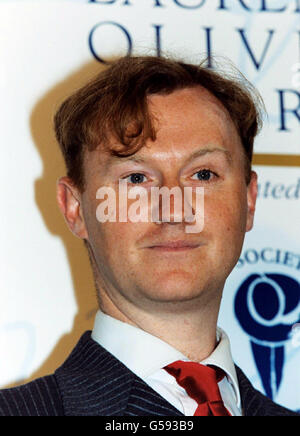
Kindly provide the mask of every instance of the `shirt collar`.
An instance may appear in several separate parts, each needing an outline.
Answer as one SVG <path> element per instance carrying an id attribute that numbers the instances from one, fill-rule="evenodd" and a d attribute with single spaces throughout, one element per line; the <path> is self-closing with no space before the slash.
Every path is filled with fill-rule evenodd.
<path id="1" fill-rule="evenodd" d="M 189 359 L 180 352 L 160 339 L 138 328 L 118 320 L 106 314 L 99 310 L 96 315 L 94 326 L 92 333 L 92 339 L 102 346 L 113 355 L 135 374 L 140 378 L 144 379 L 165 366 L 178 360 L 188 361 Z M 233 386 L 238 406 L 241 402 L 238 381 L 236 372 L 231 353 L 229 338 L 223 330 L 218 328 L 217 335 L 218 345 L 210 356 L 201 362 L 199 362 L 205 365 L 214 365 L 222 369 L 226 373 L 228 381 Z M 151 359 L 149 359 L 149 354 L 144 350 L 151 350 Z"/>
<path id="2" fill-rule="evenodd" d="M 218 367 L 222 369 L 226 374 L 227 378 L 233 389 L 235 394 L 237 406 L 241 408 L 241 400 L 238 379 L 236 371 L 231 352 L 230 342 L 228 337 L 226 333 L 222 329 L 218 327 L 217 332 L 218 345 L 217 346 L 209 357 L 205 359 L 200 363 L 204 365 L 213 365 Z"/>
<path id="3" fill-rule="evenodd" d="M 118 359 L 134 373 L 141 378 L 146 378 L 154 372 L 177 360 L 187 360 L 186 356 L 181 353 L 160 339 L 138 328 L 118 320 L 110 316 L 105 314 L 99 310 L 96 315 L 94 327 L 92 334 L 92 338 Z M 149 354 L 144 350 L 151 350 L 151 359 L 149 359 Z"/>

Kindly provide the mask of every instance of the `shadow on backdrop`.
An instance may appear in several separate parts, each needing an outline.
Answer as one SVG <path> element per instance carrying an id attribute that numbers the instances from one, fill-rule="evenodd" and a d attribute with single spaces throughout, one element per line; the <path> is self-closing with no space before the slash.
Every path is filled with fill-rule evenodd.
<path id="1" fill-rule="evenodd" d="M 77 311 L 71 332 L 62 336 L 43 364 L 28 378 L 10 384 L 7 388 L 29 382 L 35 379 L 54 372 L 65 360 L 69 355 L 84 331 L 92 329 L 94 318 L 97 308 L 96 292 L 91 268 L 86 250 L 82 241 L 74 236 L 68 229 L 56 201 L 56 184 L 59 177 L 65 174 L 65 166 L 53 129 L 53 117 L 60 104 L 66 98 L 90 79 L 106 67 L 96 61 L 92 61 L 85 65 L 49 90 L 36 104 L 31 115 L 31 132 L 34 143 L 40 155 L 43 165 L 43 172 L 41 176 L 35 183 L 35 200 L 48 231 L 53 235 L 60 237 L 64 244 L 69 264 L 77 306 Z"/>

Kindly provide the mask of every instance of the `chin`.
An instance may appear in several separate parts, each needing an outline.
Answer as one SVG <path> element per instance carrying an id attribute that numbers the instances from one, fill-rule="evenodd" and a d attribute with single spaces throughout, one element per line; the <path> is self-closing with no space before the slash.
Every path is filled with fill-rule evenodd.
<path id="1" fill-rule="evenodd" d="M 200 296 L 204 292 L 205 284 L 199 280 L 192 280 L 191 274 L 176 272 L 163 277 L 159 275 L 155 277 L 155 281 L 151 280 L 147 280 L 147 288 L 145 288 L 145 281 L 143 288 L 143 294 L 150 300 L 158 302 L 180 302 L 193 300 Z"/>

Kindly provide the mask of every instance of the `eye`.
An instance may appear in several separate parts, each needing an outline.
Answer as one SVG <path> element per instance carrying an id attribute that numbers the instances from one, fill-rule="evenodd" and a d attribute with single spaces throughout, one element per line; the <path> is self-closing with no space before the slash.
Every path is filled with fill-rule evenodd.
<path id="1" fill-rule="evenodd" d="M 124 179 L 125 181 L 126 179 L 128 183 L 135 184 L 140 184 L 145 182 L 147 178 L 146 177 L 144 174 L 140 173 L 135 173 L 131 174 L 125 178 Z"/>
<path id="2" fill-rule="evenodd" d="M 211 171 L 207 169 L 203 169 L 194 174 L 192 178 L 193 180 L 206 181 L 210 181 L 217 175 Z"/>

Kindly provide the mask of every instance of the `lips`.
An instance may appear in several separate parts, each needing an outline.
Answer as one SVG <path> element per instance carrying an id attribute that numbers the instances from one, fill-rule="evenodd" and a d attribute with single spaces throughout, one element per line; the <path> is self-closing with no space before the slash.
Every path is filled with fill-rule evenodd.
<path id="1" fill-rule="evenodd" d="M 166 242 L 162 242 L 156 243 L 146 248 L 148 248 L 153 250 L 166 251 L 181 251 L 194 249 L 199 247 L 200 245 L 199 243 L 195 243 L 186 241 L 164 241 Z"/>

